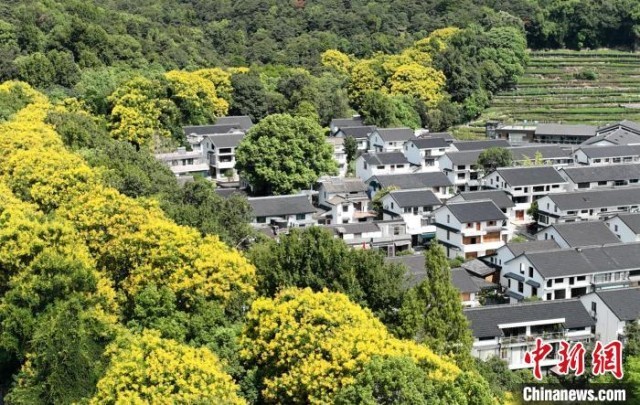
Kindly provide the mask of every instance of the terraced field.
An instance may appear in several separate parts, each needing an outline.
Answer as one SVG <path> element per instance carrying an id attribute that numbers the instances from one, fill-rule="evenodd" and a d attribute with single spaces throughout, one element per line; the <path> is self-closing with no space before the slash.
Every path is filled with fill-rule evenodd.
<path id="1" fill-rule="evenodd" d="M 491 105 L 478 120 L 455 131 L 467 136 L 484 134 L 484 123 L 488 120 L 499 120 L 505 122 L 533 121 L 594 124 L 599 125 L 624 119 L 640 121 L 640 53 L 612 51 L 568 51 L 531 52 L 529 64 L 525 73 L 514 90 L 501 93 L 495 96 Z"/>

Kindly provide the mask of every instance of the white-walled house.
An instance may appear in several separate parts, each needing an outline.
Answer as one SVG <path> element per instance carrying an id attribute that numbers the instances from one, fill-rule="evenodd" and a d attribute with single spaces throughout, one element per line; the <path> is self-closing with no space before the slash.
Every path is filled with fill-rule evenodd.
<path id="1" fill-rule="evenodd" d="M 357 178 L 351 178 L 329 177 L 329 178 L 320 178 L 318 190 L 318 206 L 327 210 L 326 212 L 320 215 L 321 223 L 327 225 L 363 222 L 373 220 L 377 215 L 372 209 L 372 204 L 366 193 L 367 187 L 361 179 Z"/>
<path id="2" fill-rule="evenodd" d="M 505 214 L 490 200 L 481 201 L 459 202 L 451 202 L 435 210 L 434 215 L 438 241 L 444 246 L 448 257 L 453 259 L 459 256 L 465 259 L 469 259 L 492 254 L 512 238 L 513 231 Z"/>
<path id="3" fill-rule="evenodd" d="M 341 129 L 345 127 L 356 127 L 363 126 L 363 118 L 359 115 L 355 115 L 345 118 L 335 118 L 330 121 L 330 130 L 331 134 L 335 134 Z"/>
<path id="4" fill-rule="evenodd" d="M 595 290 L 628 286 L 637 283 L 640 278 L 640 243 L 622 244 L 614 245 L 561 249 L 538 252 L 525 252 L 502 265 L 500 284 L 504 289 L 506 294 L 514 301 L 520 301 L 529 297 L 536 296 L 544 300 L 553 300 L 573 298 L 579 297 Z"/>
<path id="5" fill-rule="evenodd" d="M 640 144 L 640 124 L 634 122 L 632 121 L 624 120 L 598 129 L 596 135 L 588 139 L 581 144 L 581 146 L 591 145 L 598 146 L 623 145 L 629 145 Z"/>
<path id="6" fill-rule="evenodd" d="M 411 246 L 411 235 L 407 234 L 406 229 L 406 224 L 401 220 L 391 220 L 387 221 L 379 221 L 348 224 L 339 224 L 326 227 L 333 231 L 336 238 L 342 239 L 349 246 L 356 249 L 374 249 L 383 251 L 388 256 L 394 256 L 399 252 L 409 250 Z"/>
<path id="7" fill-rule="evenodd" d="M 232 132 L 230 133 L 209 135 L 205 136 L 202 142 L 203 151 L 209 163 L 211 177 L 216 180 L 221 181 L 239 181 L 238 174 L 235 169 L 235 154 L 237 147 L 245 134 L 244 132 Z"/>
<path id="8" fill-rule="evenodd" d="M 535 163 L 536 155 L 540 156 L 541 164 L 559 167 L 565 166 L 573 164 L 573 156 L 569 147 L 557 144 L 547 145 L 543 144 L 532 146 L 521 146 L 508 148 L 512 155 L 513 165 L 516 166 L 525 165 L 531 163 Z"/>
<path id="9" fill-rule="evenodd" d="M 498 268 L 502 268 L 503 264 L 520 255 L 526 252 L 538 252 L 558 249 L 560 247 L 552 238 L 547 240 L 538 240 L 522 242 L 510 242 L 501 247 L 496 250 L 495 254 L 487 258 L 490 263 Z"/>
<path id="10" fill-rule="evenodd" d="M 178 177 L 201 175 L 205 177 L 209 177 L 209 165 L 201 150 L 188 151 L 183 147 L 179 147 L 176 151 L 168 153 L 160 153 L 154 155 L 156 159 L 162 162 L 169 167 L 172 172 Z"/>
<path id="11" fill-rule="evenodd" d="M 569 192 L 560 194 L 550 194 L 538 200 L 538 223 L 542 225 L 548 225 L 556 223 L 606 219 L 620 213 L 637 212 L 640 205 L 640 188 L 622 188 L 618 189 Z"/>
<path id="12" fill-rule="evenodd" d="M 366 180 L 377 175 L 410 173 L 414 170 L 402 152 L 382 152 L 380 153 L 366 153 L 361 155 L 355 160 L 356 176 L 364 180 Z"/>
<path id="13" fill-rule="evenodd" d="M 573 154 L 575 163 L 583 165 L 604 165 L 620 163 L 635 163 L 640 162 L 640 145 L 612 145 L 610 146 L 583 146 L 577 149 Z"/>
<path id="14" fill-rule="evenodd" d="M 373 131 L 377 128 L 374 126 L 356 126 L 352 127 L 341 127 L 334 133 L 334 137 L 338 138 L 342 138 L 351 137 L 355 139 L 357 144 L 357 150 L 365 152 L 368 148 L 369 137 Z"/>
<path id="15" fill-rule="evenodd" d="M 366 195 L 367 189 L 367 185 L 360 178 L 354 177 L 349 178 L 339 177 L 330 177 L 321 177 L 318 181 L 317 187 L 318 191 L 318 205 L 322 206 L 326 206 L 326 201 L 337 196 L 355 196 Z"/>
<path id="16" fill-rule="evenodd" d="M 606 224 L 609 228 L 616 236 L 621 241 L 625 243 L 636 242 L 640 241 L 640 213 L 621 213 L 605 220 Z"/>
<path id="17" fill-rule="evenodd" d="M 640 163 L 626 163 L 624 164 L 619 164 L 588 166 L 568 167 L 559 169 L 559 174 L 567 180 L 567 191 L 572 191 L 605 188 L 638 186 L 640 179 Z"/>
<path id="18" fill-rule="evenodd" d="M 348 170 L 347 157 L 344 144 L 344 138 L 336 137 L 329 137 L 325 140 L 333 147 L 333 156 L 338 168 L 338 175 L 343 177 L 346 176 L 347 170 Z"/>
<path id="19" fill-rule="evenodd" d="M 383 210 L 383 219 L 389 219 L 402 218 L 407 226 L 407 233 L 412 235 L 412 245 L 424 244 L 435 237 L 436 229 L 431 220 L 433 210 L 441 205 L 441 201 L 436 196 L 430 189 L 415 189 L 413 190 L 399 190 L 391 191 L 381 199 Z"/>
<path id="20" fill-rule="evenodd" d="M 412 139 L 404 143 L 404 153 L 410 163 L 421 168 L 423 171 L 439 171 L 438 158 L 446 153 L 449 147 L 449 143 L 444 138 L 434 137 L 422 137 L 418 138 Z"/>
<path id="21" fill-rule="evenodd" d="M 503 190 L 510 194 L 515 205 L 515 221 L 521 223 L 529 222 L 533 220 L 527 212 L 533 202 L 550 193 L 559 192 L 563 191 L 566 186 L 566 180 L 559 175 L 556 169 L 550 166 L 529 166 L 531 167 L 499 168 L 488 174 L 481 180 L 484 187 L 489 188 Z"/>
<path id="22" fill-rule="evenodd" d="M 591 330 L 595 323 L 587 311 L 579 300 L 565 300 L 567 301 L 536 302 L 508 305 L 496 305 L 465 309 L 464 314 L 469 320 L 474 340 L 471 355 L 482 360 L 487 360 L 492 357 L 498 357 L 507 362 L 510 369 L 520 369 L 533 368 L 533 363 L 525 363 L 525 353 L 534 349 L 536 337 L 542 338 L 545 342 L 553 345 L 554 350 L 541 364 L 544 373 L 557 365 L 561 359 L 558 353 L 560 341 L 564 340 L 570 343 L 581 342 L 585 345 L 595 338 Z"/>
<path id="23" fill-rule="evenodd" d="M 308 195 L 302 194 L 297 195 L 289 195 L 262 197 L 249 197 L 248 201 L 252 209 L 252 225 L 257 226 L 262 226 L 271 225 L 280 228 L 301 227 L 317 225 L 317 221 L 312 217 L 316 210 L 311 203 Z"/>
<path id="24" fill-rule="evenodd" d="M 449 179 L 456 187 L 457 191 L 474 191 L 480 189 L 480 183 L 481 171 L 477 168 L 476 164 L 479 156 L 482 151 L 478 150 L 454 152 L 448 152 L 444 155 L 438 158 L 438 167 L 446 174 Z"/>
<path id="25" fill-rule="evenodd" d="M 378 128 L 373 131 L 369 137 L 369 150 L 376 152 L 385 152 L 402 151 L 405 142 L 416 137 L 413 129 L 409 128 Z"/>
<path id="26" fill-rule="evenodd" d="M 615 244 L 620 243 L 620 239 L 614 234 L 604 222 L 598 221 L 587 221 L 583 222 L 577 222 L 554 224 L 547 227 L 541 230 L 535 235 L 538 240 L 552 240 L 556 241 L 560 248 L 570 248 L 592 246 L 599 246 L 607 244 Z"/>
<path id="27" fill-rule="evenodd" d="M 515 220 L 515 214 L 513 209 L 515 206 L 510 196 L 504 190 L 482 190 L 480 191 L 476 191 L 462 192 L 451 198 L 448 201 L 452 202 L 463 201 L 492 200 L 501 210 L 506 215 L 509 220 Z"/>
<path id="28" fill-rule="evenodd" d="M 402 190 L 419 189 L 427 188 L 432 190 L 437 197 L 441 200 L 446 200 L 452 196 L 452 184 L 446 176 L 441 172 L 416 172 L 418 173 L 400 174 L 377 175 L 370 178 L 365 181 L 369 188 L 368 192 L 372 200 L 377 192 L 382 188 L 391 187 Z"/>
<path id="29" fill-rule="evenodd" d="M 602 290 L 581 297 L 580 299 L 586 309 L 595 321 L 596 325 L 595 329 L 597 339 L 601 341 L 605 344 L 614 340 L 625 341 L 624 331 L 625 327 L 628 323 L 637 322 L 640 317 L 640 290 L 636 288 L 625 288 L 623 289 Z"/>

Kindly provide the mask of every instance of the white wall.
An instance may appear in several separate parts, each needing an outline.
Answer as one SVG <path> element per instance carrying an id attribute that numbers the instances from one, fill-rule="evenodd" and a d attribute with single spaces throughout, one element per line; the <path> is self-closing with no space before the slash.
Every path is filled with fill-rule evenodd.
<path id="1" fill-rule="evenodd" d="M 627 243 L 640 241 L 640 235 L 634 233 L 618 216 L 607 219 L 605 222 L 610 229 L 622 242 Z"/>

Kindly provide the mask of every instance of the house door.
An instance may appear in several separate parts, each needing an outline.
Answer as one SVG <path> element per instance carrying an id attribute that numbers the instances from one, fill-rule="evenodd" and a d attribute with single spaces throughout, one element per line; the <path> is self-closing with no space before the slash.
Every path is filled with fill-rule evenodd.
<path id="1" fill-rule="evenodd" d="M 516 210 L 515 215 L 516 216 L 516 220 L 523 221 L 524 219 L 524 210 Z"/>

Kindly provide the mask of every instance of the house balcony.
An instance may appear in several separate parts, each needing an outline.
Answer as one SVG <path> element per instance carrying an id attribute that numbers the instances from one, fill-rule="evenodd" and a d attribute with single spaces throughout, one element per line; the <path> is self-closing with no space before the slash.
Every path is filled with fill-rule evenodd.
<path id="1" fill-rule="evenodd" d="M 499 338 L 499 343 L 502 345 L 512 345 L 531 344 L 535 343 L 536 338 L 541 338 L 546 342 L 556 340 L 564 340 L 567 336 L 565 331 L 560 331 L 556 332 L 546 332 L 534 334 L 526 335 L 519 335 Z"/>
<path id="2" fill-rule="evenodd" d="M 483 229 L 485 228 L 478 229 L 474 227 L 475 228 L 463 228 L 460 233 L 464 236 L 482 236 L 486 235 L 487 231 Z"/>

